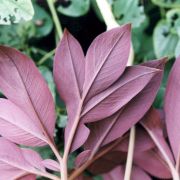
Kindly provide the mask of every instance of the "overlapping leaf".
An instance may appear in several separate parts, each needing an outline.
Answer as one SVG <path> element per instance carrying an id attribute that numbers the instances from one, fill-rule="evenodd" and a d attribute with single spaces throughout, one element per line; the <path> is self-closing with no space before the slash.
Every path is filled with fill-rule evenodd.
<path id="1" fill-rule="evenodd" d="M 85 79 L 83 91 L 83 95 L 86 96 L 86 101 L 88 100 L 95 95 L 104 90 L 114 83 L 120 76 L 124 71 L 126 66 L 129 55 L 130 47 L 131 36 L 130 33 L 130 25 L 126 25 L 119 28 L 115 28 L 109 31 L 105 32 L 101 34 L 93 41 L 88 50 L 86 55 L 85 68 Z"/>
<path id="2" fill-rule="evenodd" d="M 81 100 L 81 97 L 84 80 L 84 76 L 85 64 L 84 57 L 82 49 L 76 39 L 67 31 L 65 31 L 64 34 L 63 38 L 57 48 L 55 56 L 54 67 L 54 77 L 56 85 L 61 97 L 65 102 L 68 113 L 68 122 L 65 133 L 65 142 L 66 142 L 75 117 L 77 112 L 77 107 L 78 107 Z"/>
<path id="3" fill-rule="evenodd" d="M 107 144 L 120 137 L 132 127 L 136 123 L 142 118 L 151 105 L 154 99 L 161 82 L 162 76 L 162 72 L 156 73 L 155 72 L 151 78 L 146 77 L 149 69 L 142 66 L 148 66 L 156 68 L 160 70 L 163 69 L 164 63 L 164 59 L 157 61 L 152 61 L 147 64 L 143 64 L 140 69 L 140 73 L 145 74 L 144 84 L 140 76 L 132 82 L 131 86 L 128 87 L 128 85 L 123 94 L 119 93 L 120 97 L 115 99 L 118 103 L 118 105 L 120 110 L 115 114 L 101 121 L 90 124 L 89 125 L 91 133 L 86 143 L 86 149 L 93 149 Z M 124 107 L 119 106 L 123 100 L 123 97 L 125 100 L 132 91 L 132 97 L 122 105 Z M 110 106 L 103 115 L 107 113 L 108 111 L 112 112 L 115 108 L 112 110 Z M 140 86 L 140 84 L 143 85 L 141 89 L 137 91 L 137 94 L 133 94 Z M 127 73 L 129 76 L 134 78 L 136 76 Z M 125 81 L 127 84 L 129 83 L 129 81 Z M 99 108 L 96 112 L 100 112 Z M 111 106 L 114 104 L 110 102 Z M 147 84 L 145 81 L 147 79 Z M 127 93 L 127 88 L 129 91 Z M 143 103 L 143 108 L 142 106 Z M 93 114 L 92 117 L 93 119 Z M 99 115 L 95 116 L 96 117 Z"/>
<path id="4" fill-rule="evenodd" d="M 0 134 L 10 140 L 17 143 L 25 145 L 36 146 L 40 146 L 44 144 L 44 143 L 48 141 L 41 131 L 39 131 L 39 130 L 35 124 L 34 124 L 32 119 L 23 111 L 20 108 L 10 101 L 6 99 L 2 99 L 1 97 L 0 102 L 0 125 L 1 123 L 0 130 Z"/>
<path id="5" fill-rule="evenodd" d="M 40 156 L 34 151 L 26 149 L 21 149 L 11 142 L 1 137 L 0 140 L 0 169 L 1 175 L 0 179 L 4 180 L 5 179 L 12 179 L 21 178 L 28 175 L 28 178 L 31 179 L 35 179 L 34 176 L 29 174 L 36 174 L 38 168 L 39 171 L 45 171 L 45 169 L 43 165 L 41 163 L 42 160 Z"/>
<path id="6" fill-rule="evenodd" d="M 68 113 L 68 121 L 67 126 L 65 132 L 65 141 L 67 142 L 68 137 L 73 125 L 75 117 L 80 119 L 82 109 L 84 102 L 88 102 L 89 99 L 106 89 L 116 81 L 124 71 L 129 56 L 130 44 L 130 25 L 126 25 L 119 28 L 116 28 L 110 31 L 104 33 L 100 35 L 94 40 L 89 48 L 85 59 L 81 48 L 77 41 L 66 31 L 62 40 L 56 51 L 54 67 L 54 75 L 58 90 L 62 98 L 65 102 L 67 107 Z M 80 124 L 81 134 L 77 132 L 72 145 L 72 149 L 74 150 L 81 146 L 85 141 L 88 137 L 89 131 L 84 125 L 85 124 Z M 85 74 L 85 80 L 83 79 Z"/>
<path id="7" fill-rule="evenodd" d="M 165 98 L 165 103 L 164 107 L 165 111 L 166 127 L 167 127 L 168 137 L 170 141 L 171 146 L 174 154 L 174 156 L 178 163 L 180 155 L 180 132 L 179 134 L 180 126 L 180 120 L 179 122 L 180 113 L 179 108 L 180 110 L 180 95 L 179 91 L 180 87 L 180 58 L 178 58 L 175 62 L 171 71 L 169 77 L 167 85 L 166 93 Z"/>
<path id="8" fill-rule="evenodd" d="M 96 96 L 93 97 L 85 106 L 82 113 L 82 118 L 84 122 L 91 122 L 103 119 L 110 116 L 116 112 L 129 102 L 129 101 L 145 88 L 145 87 L 156 74 L 161 71 L 152 68 L 148 68 L 143 66 L 134 66 L 130 67 L 127 67 L 125 71 L 118 81 L 106 90 Z"/>
<path id="9" fill-rule="evenodd" d="M 119 165 L 124 165 L 126 162 L 126 158 L 128 149 L 129 139 L 126 135 L 121 141 L 117 140 L 102 147 L 98 151 L 92 158 L 91 155 L 94 150 L 94 145 L 90 140 L 88 145 L 90 146 L 85 146 L 87 149 L 78 156 L 76 160 L 76 164 L 78 167 L 90 159 L 93 163 L 89 166 L 88 170 L 95 174 L 100 174 L 108 172 L 114 168 Z M 134 154 L 133 164 L 147 172 L 153 176 L 164 179 L 171 178 L 171 174 L 168 166 L 163 156 L 151 138 L 151 137 L 147 131 L 141 127 L 137 126 L 136 130 L 136 134 Z M 154 132 L 172 162 L 173 164 L 173 158 L 162 132 L 162 127 L 160 130 L 159 114 L 152 108 L 143 119 L 143 126 L 152 127 L 152 132 Z M 115 146 L 108 152 L 101 157 L 99 154 L 112 145 L 112 144 L 117 141 L 120 143 Z M 157 124 L 155 125 L 149 126 L 148 123 L 151 123 L 152 118 Z M 100 157 L 97 160 L 96 157 Z M 88 150 L 88 148 L 91 149 L 92 150 Z M 90 143 L 92 143 L 92 147 L 91 145 Z"/>
<path id="10" fill-rule="evenodd" d="M 14 117 L 6 116 L 6 128 L 14 128 L 7 134 L 4 132 L 3 127 L 0 127 L 0 131 L 6 134 L 6 136 L 10 139 L 17 143 L 21 138 L 21 143 L 28 145 L 28 137 L 31 146 L 34 140 L 36 143 L 33 145 L 44 145 L 48 143 L 46 142 L 43 143 L 41 137 L 39 141 L 29 134 L 37 133 L 43 135 L 45 139 L 49 141 L 53 141 L 53 137 L 55 124 L 55 113 L 53 99 L 45 81 L 42 77 L 32 61 L 29 58 L 13 48 L 9 48 L 4 46 L 0 46 L 0 81 L 1 79 L 0 88 L 1 91 L 14 105 L 11 104 L 11 110 L 14 113 Z M 23 129 L 29 129 L 28 132 L 29 135 L 26 134 L 26 139 L 21 135 L 25 135 L 25 132 L 20 130 L 24 125 Z M 12 122 L 12 118 L 18 119 L 15 116 L 21 116 L 21 115 L 26 118 L 22 119 L 19 118 L 16 122 Z M 29 121 L 29 123 L 18 124 L 18 121 Z M 1 108 L 2 113 L 9 111 L 4 108 Z M 29 130 L 33 123 L 34 127 L 29 133 Z M 17 134 L 12 131 L 16 129 Z M 34 128 L 35 132 L 32 132 Z M 5 104 L 7 105 L 7 101 Z M 16 113 L 20 113 L 19 115 Z"/>

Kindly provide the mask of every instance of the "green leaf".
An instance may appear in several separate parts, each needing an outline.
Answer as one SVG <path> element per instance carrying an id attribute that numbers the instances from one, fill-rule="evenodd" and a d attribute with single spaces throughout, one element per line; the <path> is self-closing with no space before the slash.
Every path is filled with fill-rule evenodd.
<path id="1" fill-rule="evenodd" d="M 18 23 L 22 21 L 27 21 L 31 20 L 34 14 L 34 10 L 32 5 L 31 0 L 1 0 L 0 5 L 0 24 L 9 25 L 13 23 Z"/>
<path id="2" fill-rule="evenodd" d="M 180 37 L 180 9 L 171 9 L 173 10 L 169 10 L 166 15 L 167 22 L 170 24 L 171 24 L 171 33 L 178 34 Z"/>
<path id="3" fill-rule="evenodd" d="M 153 41 L 155 53 L 158 59 L 159 58 L 165 56 L 169 57 L 170 58 L 174 57 L 175 53 L 175 50 L 179 40 L 178 34 L 173 31 L 172 30 L 172 24 L 170 23 L 166 20 L 161 20 L 157 25 L 155 28 L 153 35 Z"/>
<path id="4" fill-rule="evenodd" d="M 154 34 L 154 44 L 155 52 L 157 57 L 166 56 L 170 57 L 168 58 L 174 57 L 178 57 L 180 54 L 180 9 L 171 9 L 173 10 L 169 10 L 166 14 L 166 19 L 159 22 L 155 29 Z"/>
<path id="5" fill-rule="evenodd" d="M 161 7 L 168 8 L 179 8 L 180 6 L 180 0 L 152 0 L 153 3 Z"/>
<path id="6" fill-rule="evenodd" d="M 119 24 L 132 23 L 132 26 L 136 28 L 142 26 L 142 25 L 145 21 L 146 20 L 146 16 L 144 12 L 144 7 L 142 5 L 138 5 L 139 3 L 139 1 L 137 0 L 116 0 L 112 5 L 112 10 L 114 15 L 116 19 Z"/>
<path id="7" fill-rule="evenodd" d="M 141 42 L 140 45 L 139 51 L 136 53 L 136 57 L 137 59 L 142 61 L 144 62 L 150 59 L 155 59 L 155 56 L 153 46 L 153 41 L 152 36 L 146 35 L 145 33 L 141 33 L 137 38 L 138 38 L 140 35 L 141 39 L 139 38 Z"/>
<path id="8" fill-rule="evenodd" d="M 44 146 L 46 147 L 37 147 L 31 148 L 41 154 L 41 157 L 44 159 L 53 159 L 54 154 L 53 153 L 49 146 Z"/>
<path id="9" fill-rule="evenodd" d="M 55 84 L 54 84 L 52 72 L 46 67 L 44 66 L 40 66 L 39 69 L 41 73 L 47 82 L 50 90 L 55 100 L 56 93 L 55 95 Z"/>
<path id="10" fill-rule="evenodd" d="M 67 119 L 67 115 L 58 114 L 57 125 L 59 128 L 65 128 L 66 127 Z"/>
<path id="11" fill-rule="evenodd" d="M 33 20 L 32 20 L 36 30 L 35 37 L 38 38 L 48 35 L 52 30 L 53 26 L 53 23 L 51 18 L 47 12 L 41 7 L 36 4 L 34 4 L 35 15 L 34 16 Z"/>
<path id="12" fill-rule="evenodd" d="M 31 21 L 19 23 L 20 24 L 12 24 L 11 26 L 7 26 L 1 25 L 0 28 L 0 44 L 11 46 L 21 50 L 25 50 L 29 40 L 33 38 L 39 38 L 48 35 L 51 31 L 53 27 L 53 25 L 52 21 L 50 17 L 45 10 L 36 4 L 34 4 L 35 14 L 35 15 Z"/>
<path id="13" fill-rule="evenodd" d="M 70 5 L 66 7 L 61 5 L 58 7 L 58 11 L 63 14 L 67 16 L 77 17 L 85 15 L 89 10 L 90 8 L 90 0 L 70 0 Z"/>

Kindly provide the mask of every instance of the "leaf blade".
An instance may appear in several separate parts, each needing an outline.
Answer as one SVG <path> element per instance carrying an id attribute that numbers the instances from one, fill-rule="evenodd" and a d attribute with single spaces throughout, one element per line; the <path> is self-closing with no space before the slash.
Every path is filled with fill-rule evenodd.
<path id="1" fill-rule="evenodd" d="M 55 126 L 55 110 L 54 105 L 53 98 L 43 78 L 33 62 L 33 61 L 26 56 L 15 49 L 4 46 L 0 46 L 0 65 L 1 63 L 0 71 L 0 78 L 1 80 L 0 89 L 7 98 L 22 109 L 28 116 L 32 118 L 33 121 L 39 129 L 45 133 L 51 139 L 53 139 L 54 130 Z"/>

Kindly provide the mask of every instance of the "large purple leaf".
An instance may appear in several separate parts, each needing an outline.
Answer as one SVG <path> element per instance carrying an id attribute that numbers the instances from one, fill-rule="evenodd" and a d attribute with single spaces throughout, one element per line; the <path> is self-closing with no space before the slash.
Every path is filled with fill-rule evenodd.
<path id="1" fill-rule="evenodd" d="M 81 98 L 82 91 L 84 80 L 84 76 L 85 64 L 84 55 L 81 47 L 77 40 L 66 30 L 65 29 L 64 35 L 58 46 L 56 50 L 54 62 L 54 77 L 56 85 L 62 99 L 65 101 L 68 113 L 68 117 L 70 120 L 74 118 L 76 111 L 78 105 Z"/>
<path id="2" fill-rule="evenodd" d="M 110 87 L 106 90 L 93 97 L 85 106 L 83 110 L 82 115 L 83 122 L 91 122 L 103 119 L 115 113 L 116 112 L 125 105 L 143 89 L 156 74 L 160 74 L 162 72 L 157 69 L 141 66 L 133 66 L 131 67 L 127 67 L 124 73 L 117 82 Z"/>
<path id="3" fill-rule="evenodd" d="M 164 109 L 165 111 L 165 116 L 166 124 L 168 135 L 173 152 L 176 159 L 178 162 L 180 151 L 180 58 L 177 58 L 171 70 L 168 81 L 166 90 L 165 101 Z"/>
<path id="4" fill-rule="evenodd" d="M 100 35 L 94 40 L 87 53 L 86 60 L 84 62 L 84 57 L 80 46 L 78 42 L 66 31 L 64 36 L 60 44 L 57 49 L 55 57 L 54 69 L 54 73 L 55 81 L 57 85 L 58 89 L 63 100 L 65 101 L 68 112 L 68 122 L 67 126 L 65 130 L 65 144 L 67 144 L 67 140 L 71 131 L 74 131 L 73 125 L 75 120 L 74 119 L 75 117 L 80 119 L 80 115 L 84 101 L 86 101 L 91 97 L 102 91 L 107 88 L 117 80 L 123 72 L 125 68 L 129 56 L 130 42 L 130 24 L 122 27 L 111 30 Z M 83 138 L 74 138 L 73 142 L 71 145 L 71 150 L 75 150 L 83 144 L 87 138 L 89 134 L 89 130 L 83 125 L 85 124 L 80 124 L 78 129 L 82 129 L 83 134 L 76 132 L 74 136 L 79 137 L 79 133 Z M 86 63 L 85 83 L 84 82 L 84 69 L 85 71 L 84 63 Z M 83 94 L 82 91 L 82 86 L 83 88 Z M 77 128 L 77 121 L 76 126 Z"/>
<path id="5" fill-rule="evenodd" d="M 10 100 L 19 107 L 31 118 L 33 122 L 42 133 L 46 134 L 47 137 L 52 140 L 53 138 L 55 123 L 55 112 L 53 100 L 52 96 L 45 81 L 36 67 L 32 60 L 31 60 L 26 56 L 15 49 L 3 46 L 0 46 L 0 89 L 3 94 Z"/>
<path id="6" fill-rule="evenodd" d="M 33 122 L 32 118 L 29 116 L 16 105 L 10 101 L 6 99 L 2 99 L 1 97 L 0 102 L 0 134 L 10 140 L 16 143 L 24 145 L 38 146 L 42 145 L 46 142 L 48 142 L 48 141 L 44 135 L 39 129 Z"/>
<path id="7" fill-rule="evenodd" d="M 131 34 L 130 30 L 131 28 L 129 24 L 128 25 L 122 26 L 103 33 L 98 36 L 92 43 L 89 48 L 86 55 L 85 74 L 84 90 L 83 93 L 85 97 L 86 95 L 86 102 L 90 98 L 109 87 L 112 84 L 118 79 L 125 69 L 128 60 L 130 48 L 131 40 Z"/>
<path id="8" fill-rule="evenodd" d="M 1 137 L 0 140 L 0 172 L 2 180 L 7 179 L 14 179 L 22 177 L 29 174 L 36 174 L 37 169 L 41 170 L 42 171 L 46 171 L 41 163 L 42 160 L 40 156 L 35 152 L 31 150 L 21 149 L 17 146 L 11 142 Z"/>
<path id="9" fill-rule="evenodd" d="M 124 166 L 119 166 L 115 168 L 111 171 L 105 174 L 103 174 L 103 180 L 124 180 L 124 176 L 125 168 Z M 151 177 L 141 169 L 139 167 L 135 166 L 134 165 L 132 169 L 131 180 L 151 180 Z"/>
<path id="10" fill-rule="evenodd" d="M 151 105 L 154 99 L 161 82 L 162 76 L 162 72 L 157 74 L 156 74 L 145 87 L 144 89 L 133 98 L 132 98 L 130 102 L 125 105 L 121 110 L 114 115 L 106 119 L 102 120 L 98 122 L 92 123 L 89 125 L 91 133 L 86 143 L 86 147 L 87 149 L 91 149 L 97 146 L 98 144 L 102 146 L 118 138 L 124 134 L 126 132 L 136 123 L 142 118 L 147 111 Z M 153 67 L 160 69 L 163 69 L 164 63 L 164 59 L 163 59 L 159 61 L 153 61 L 154 64 L 157 64 Z M 123 96 L 126 97 L 126 95 Z"/>
<path id="11" fill-rule="evenodd" d="M 78 107 L 81 100 L 81 97 L 84 80 L 84 76 L 85 64 L 84 55 L 81 47 L 76 39 L 66 30 L 62 39 L 56 50 L 55 58 L 54 63 L 54 77 L 56 85 L 61 97 L 64 101 L 65 102 L 68 113 L 68 122 L 67 126 L 65 130 L 65 142 L 67 142 L 68 137 L 77 112 L 77 107 Z"/>

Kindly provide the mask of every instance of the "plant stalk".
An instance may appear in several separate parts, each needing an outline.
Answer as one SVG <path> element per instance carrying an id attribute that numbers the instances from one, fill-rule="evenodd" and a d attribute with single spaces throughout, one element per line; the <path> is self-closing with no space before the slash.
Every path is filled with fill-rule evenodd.
<path id="1" fill-rule="evenodd" d="M 49 143 L 49 145 L 51 149 L 56 157 L 60 164 L 62 163 L 62 158 L 57 149 L 55 145 L 51 143 Z"/>
<path id="2" fill-rule="evenodd" d="M 116 21 L 112 12 L 111 7 L 108 2 L 107 0 L 102 0 L 104 1 L 100 0 L 96 0 L 96 2 L 103 18 L 107 27 L 107 30 L 111 29 L 115 27 L 119 27 L 119 25 Z"/>
<path id="3" fill-rule="evenodd" d="M 47 0 L 48 5 L 52 15 L 53 19 L 56 29 L 57 33 L 58 33 L 59 39 L 61 39 L 63 34 L 62 28 L 57 14 L 54 4 L 53 0 Z"/>
<path id="4" fill-rule="evenodd" d="M 55 51 L 55 49 L 52 50 L 44 55 L 38 62 L 38 63 L 36 64 L 41 65 L 48 59 L 54 55 Z"/>
<path id="5" fill-rule="evenodd" d="M 133 162 L 133 156 L 134 152 L 135 140 L 136 129 L 135 126 L 133 126 L 130 131 L 129 143 L 128 150 L 127 160 L 126 164 L 125 173 L 124 180 L 131 180 L 131 174 Z"/>
<path id="6" fill-rule="evenodd" d="M 63 180 L 67 180 L 68 176 L 67 167 L 68 156 L 70 151 L 74 136 L 76 132 L 77 126 L 78 128 L 79 120 L 81 111 L 82 103 L 83 105 L 83 100 L 81 100 L 80 104 L 79 104 L 77 112 L 74 123 L 73 124 L 68 138 L 67 143 L 65 147 L 65 149 L 63 157 L 63 160 L 62 164 L 63 162 L 62 171 L 64 173 L 61 173 L 65 176 L 61 179 Z"/>
<path id="7" fill-rule="evenodd" d="M 61 179 L 64 180 L 68 180 L 68 173 L 67 160 L 69 159 L 63 159 L 61 166 Z"/>
<path id="8" fill-rule="evenodd" d="M 58 177 L 52 174 L 45 172 L 36 171 L 36 174 L 40 176 L 48 178 L 52 180 L 61 180 L 60 177 Z"/>

